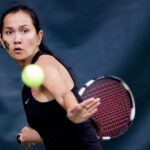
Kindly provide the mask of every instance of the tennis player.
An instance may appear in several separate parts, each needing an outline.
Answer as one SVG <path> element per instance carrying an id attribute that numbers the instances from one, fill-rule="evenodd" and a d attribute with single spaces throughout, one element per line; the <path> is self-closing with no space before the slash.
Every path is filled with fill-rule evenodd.
<path id="1" fill-rule="evenodd" d="M 42 31 L 39 24 L 39 20 L 35 12 L 30 8 L 26 6 L 22 5 L 17 5 L 6 10 L 3 14 L 1 18 L 0 27 L 0 39 L 3 46 L 7 51 L 11 58 L 15 60 L 22 69 L 29 64 L 34 63 L 40 65 L 43 69 L 45 73 L 45 80 L 41 87 L 35 88 L 30 88 L 24 85 L 22 92 L 23 103 L 28 123 L 30 127 L 24 127 L 19 134 L 18 132 L 18 138 L 21 144 L 29 147 L 35 144 L 44 144 L 46 150 L 102 150 L 100 141 L 97 137 L 94 129 L 91 123 L 90 118 L 97 110 L 97 108 L 100 104 L 100 100 L 97 98 L 90 98 L 82 102 L 78 94 L 78 89 L 76 83 L 70 70 L 58 59 L 52 53 L 43 43 L 43 29 Z"/>

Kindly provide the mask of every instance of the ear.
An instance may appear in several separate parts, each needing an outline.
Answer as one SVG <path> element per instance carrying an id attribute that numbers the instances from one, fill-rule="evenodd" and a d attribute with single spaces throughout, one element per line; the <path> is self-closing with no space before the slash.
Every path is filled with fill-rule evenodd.
<path id="1" fill-rule="evenodd" d="M 40 45 L 43 38 L 43 34 L 44 34 L 43 30 L 40 30 L 38 33 L 38 37 L 37 44 Z"/>

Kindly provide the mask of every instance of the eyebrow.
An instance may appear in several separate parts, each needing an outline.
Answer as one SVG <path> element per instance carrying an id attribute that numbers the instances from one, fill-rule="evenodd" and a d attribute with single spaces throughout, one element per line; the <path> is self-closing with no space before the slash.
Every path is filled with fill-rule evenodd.
<path id="1" fill-rule="evenodd" d="M 26 25 L 22 25 L 18 27 L 20 28 L 29 27 L 29 26 L 25 24 Z M 5 29 L 13 29 L 13 27 L 6 26 L 6 27 L 3 28 Z"/>

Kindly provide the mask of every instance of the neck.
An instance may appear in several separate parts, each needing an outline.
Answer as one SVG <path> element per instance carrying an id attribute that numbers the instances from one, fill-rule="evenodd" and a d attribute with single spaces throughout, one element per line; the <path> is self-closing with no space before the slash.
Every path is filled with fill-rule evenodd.
<path id="1" fill-rule="evenodd" d="M 32 60 L 35 55 L 39 50 L 36 51 L 30 56 L 26 59 L 19 61 L 17 61 L 17 62 L 21 68 L 22 69 L 26 66 L 30 64 L 31 64 Z"/>

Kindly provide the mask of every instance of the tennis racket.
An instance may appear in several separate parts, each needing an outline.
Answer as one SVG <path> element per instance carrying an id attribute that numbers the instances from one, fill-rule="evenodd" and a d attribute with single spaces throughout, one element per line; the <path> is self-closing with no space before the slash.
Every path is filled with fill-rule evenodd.
<path id="1" fill-rule="evenodd" d="M 126 83 L 124 81 L 117 77 L 113 76 L 104 76 L 94 79 L 90 80 L 79 90 L 79 94 L 83 100 L 93 97 L 97 98 L 98 96 L 101 100 L 101 103 L 98 108 L 98 110 L 94 116 L 91 119 L 96 121 L 97 126 L 100 130 L 100 138 L 103 140 L 107 140 L 118 137 L 123 134 L 128 130 L 132 123 L 135 117 L 135 104 L 133 95 L 130 89 Z"/>

